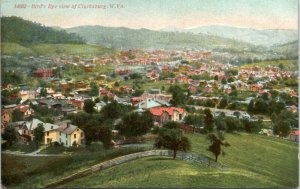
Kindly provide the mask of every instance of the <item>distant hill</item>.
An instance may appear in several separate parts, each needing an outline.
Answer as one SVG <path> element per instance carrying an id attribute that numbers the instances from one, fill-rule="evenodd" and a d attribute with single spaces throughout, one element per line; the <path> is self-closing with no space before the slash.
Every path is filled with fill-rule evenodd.
<path id="1" fill-rule="evenodd" d="M 89 45 L 85 44 L 85 40 L 77 34 L 71 33 L 67 33 L 64 29 L 60 28 L 56 28 L 46 27 L 40 24 L 25 20 L 21 18 L 17 17 L 1 17 L 1 35 L 2 39 L 1 46 L 1 53 L 7 55 L 19 55 L 23 56 L 46 55 L 52 56 L 69 55 L 96 56 L 108 55 L 113 54 L 115 50 L 105 47 L 101 45 Z"/>
<path id="2" fill-rule="evenodd" d="M 147 50 L 160 49 L 197 49 L 220 50 L 224 50 L 224 49 L 241 52 L 242 51 L 247 51 L 258 50 L 258 47 L 255 46 L 248 43 L 242 42 L 236 40 L 223 38 L 222 37 L 200 34 L 181 33 L 175 32 L 168 32 L 156 31 L 145 29 L 132 29 L 121 27 L 114 27 L 92 26 L 81 26 L 77 27 L 66 29 L 68 33 L 75 33 L 79 35 L 87 41 L 87 43 L 94 44 L 102 44 L 106 46 L 118 49 L 135 49 L 135 48 Z"/>
<path id="3" fill-rule="evenodd" d="M 68 33 L 63 30 L 56 30 L 50 27 L 47 27 L 40 24 L 25 20 L 21 18 L 13 16 L 14 17 L 1 17 L 1 32 L 2 42 L 17 43 L 22 45 L 35 44 L 85 44 L 85 41 L 79 36 L 73 33 Z"/>
<path id="4" fill-rule="evenodd" d="M 288 43 L 280 45 L 276 45 L 272 46 L 271 50 L 276 53 L 281 54 L 286 54 L 287 56 L 287 58 L 294 58 L 298 57 L 298 41 L 299 40 Z"/>
<path id="5" fill-rule="evenodd" d="M 190 29 L 182 29 L 174 28 L 170 27 L 162 29 L 162 31 L 168 31 L 166 32 L 174 31 L 186 33 L 202 34 L 213 35 L 226 38 L 234 39 L 256 45 L 262 45 L 268 47 L 278 44 L 282 44 L 294 41 L 298 39 L 298 30 L 278 30 L 272 29 L 263 30 L 248 28 L 241 28 L 228 26 L 216 25 L 211 25 L 209 26 L 203 26 Z"/>

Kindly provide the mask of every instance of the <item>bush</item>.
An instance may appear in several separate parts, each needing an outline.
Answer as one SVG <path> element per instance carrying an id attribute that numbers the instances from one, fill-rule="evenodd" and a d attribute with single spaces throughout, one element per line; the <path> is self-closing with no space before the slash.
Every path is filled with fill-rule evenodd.
<path id="1" fill-rule="evenodd" d="M 158 134 L 159 130 L 159 128 L 160 127 L 156 126 L 152 128 L 151 133 L 154 134 Z"/>
<path id="2" fill-rule="evenodd" d="M 226 117 L 225 119 L 226 127 L 226 131 L 229 132 L 237 131 L 242 130 L 242 125 L 240 120 L 234 117 Z"/>
<path id="3" fill-rule="evenodd" d="M 103 151 L 102 150 L 104 149 L 103 146 L 102 142 L 94 142 L 90 144 L 91 145 L 86 146 L 86 149 L 91 152 Z"/>

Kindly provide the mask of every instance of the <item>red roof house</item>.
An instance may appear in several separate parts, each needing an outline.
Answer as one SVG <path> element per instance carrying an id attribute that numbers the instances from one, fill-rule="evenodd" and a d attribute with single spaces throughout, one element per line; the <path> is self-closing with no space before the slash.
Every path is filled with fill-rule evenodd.
<path id="1" fill-rule="evenodd" d="M 38 70 L 34 71 L 34 77 L 43 78 L 48 78 L 53 76 L 53 72 L 52 69 L 36 69 Z"/>
<path id="2" fill-rule="evenodd" d="M 154 121 L 158 122 L 161 124 L 162 124 L 168 121 L 180 121 L 184 118 L 186 113 L 185 113 L 184 109 L 175 107 L 154 107 L 149 109 L 151 114 L 153 115 Z"/>

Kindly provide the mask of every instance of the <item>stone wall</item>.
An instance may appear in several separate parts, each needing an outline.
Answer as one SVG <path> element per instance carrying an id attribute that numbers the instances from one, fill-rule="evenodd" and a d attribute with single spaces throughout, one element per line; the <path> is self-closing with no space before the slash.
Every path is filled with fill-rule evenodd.
<path id="1" fill-rule="evenodd" d="M 173 151 L 165 150 L 149 150 L 151 151 L 140 152 L 126 155 L 109 160 L 95 165 L 91 167 L 73 174 L 67 177 L 61 179 L 57 181 L 51 183 L 44 187 L 48 188 L 51 188 L 56 187 L 63 184 L 90 174 L 95 172 L 101 170 L 117 165 L 133 160 L 145 157 L 152 156 L 162 156 L 173 157 Z M 223 168 L 225 167 L 221 164 L 216 162 L 204 156 L 196 154 L 190 153 L 181 152 L 177 152 L 176 160 L 177 159 L 205 164 L 210 167 Z"/>

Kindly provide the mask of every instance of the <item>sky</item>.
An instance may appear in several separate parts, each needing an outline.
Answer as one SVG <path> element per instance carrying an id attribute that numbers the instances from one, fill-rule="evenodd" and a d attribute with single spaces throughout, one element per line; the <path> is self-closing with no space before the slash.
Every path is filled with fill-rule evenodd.
<path id="1" fill-rule="evenodd" d="M 247 28 L 264 29 L 298 29 L 298 0 L 0 0 L 1 4 L 1 12 L 2 16 L 17 16 L 29 20 L 41 23 L 47 26 L 57 26 L 65 28 L 84 25 L 97 25 L 117 27 L 142 28 L 157 30 L 164 28 L 192 28 L 209 25 L 223 25 Z M 26 4 L 26 8 L 15 8 L 19 4 Z M 39 5 L 41 8 L 33 8 L 33 6 Z M 61 8 L 62 4 L 69 7 Z"/>

